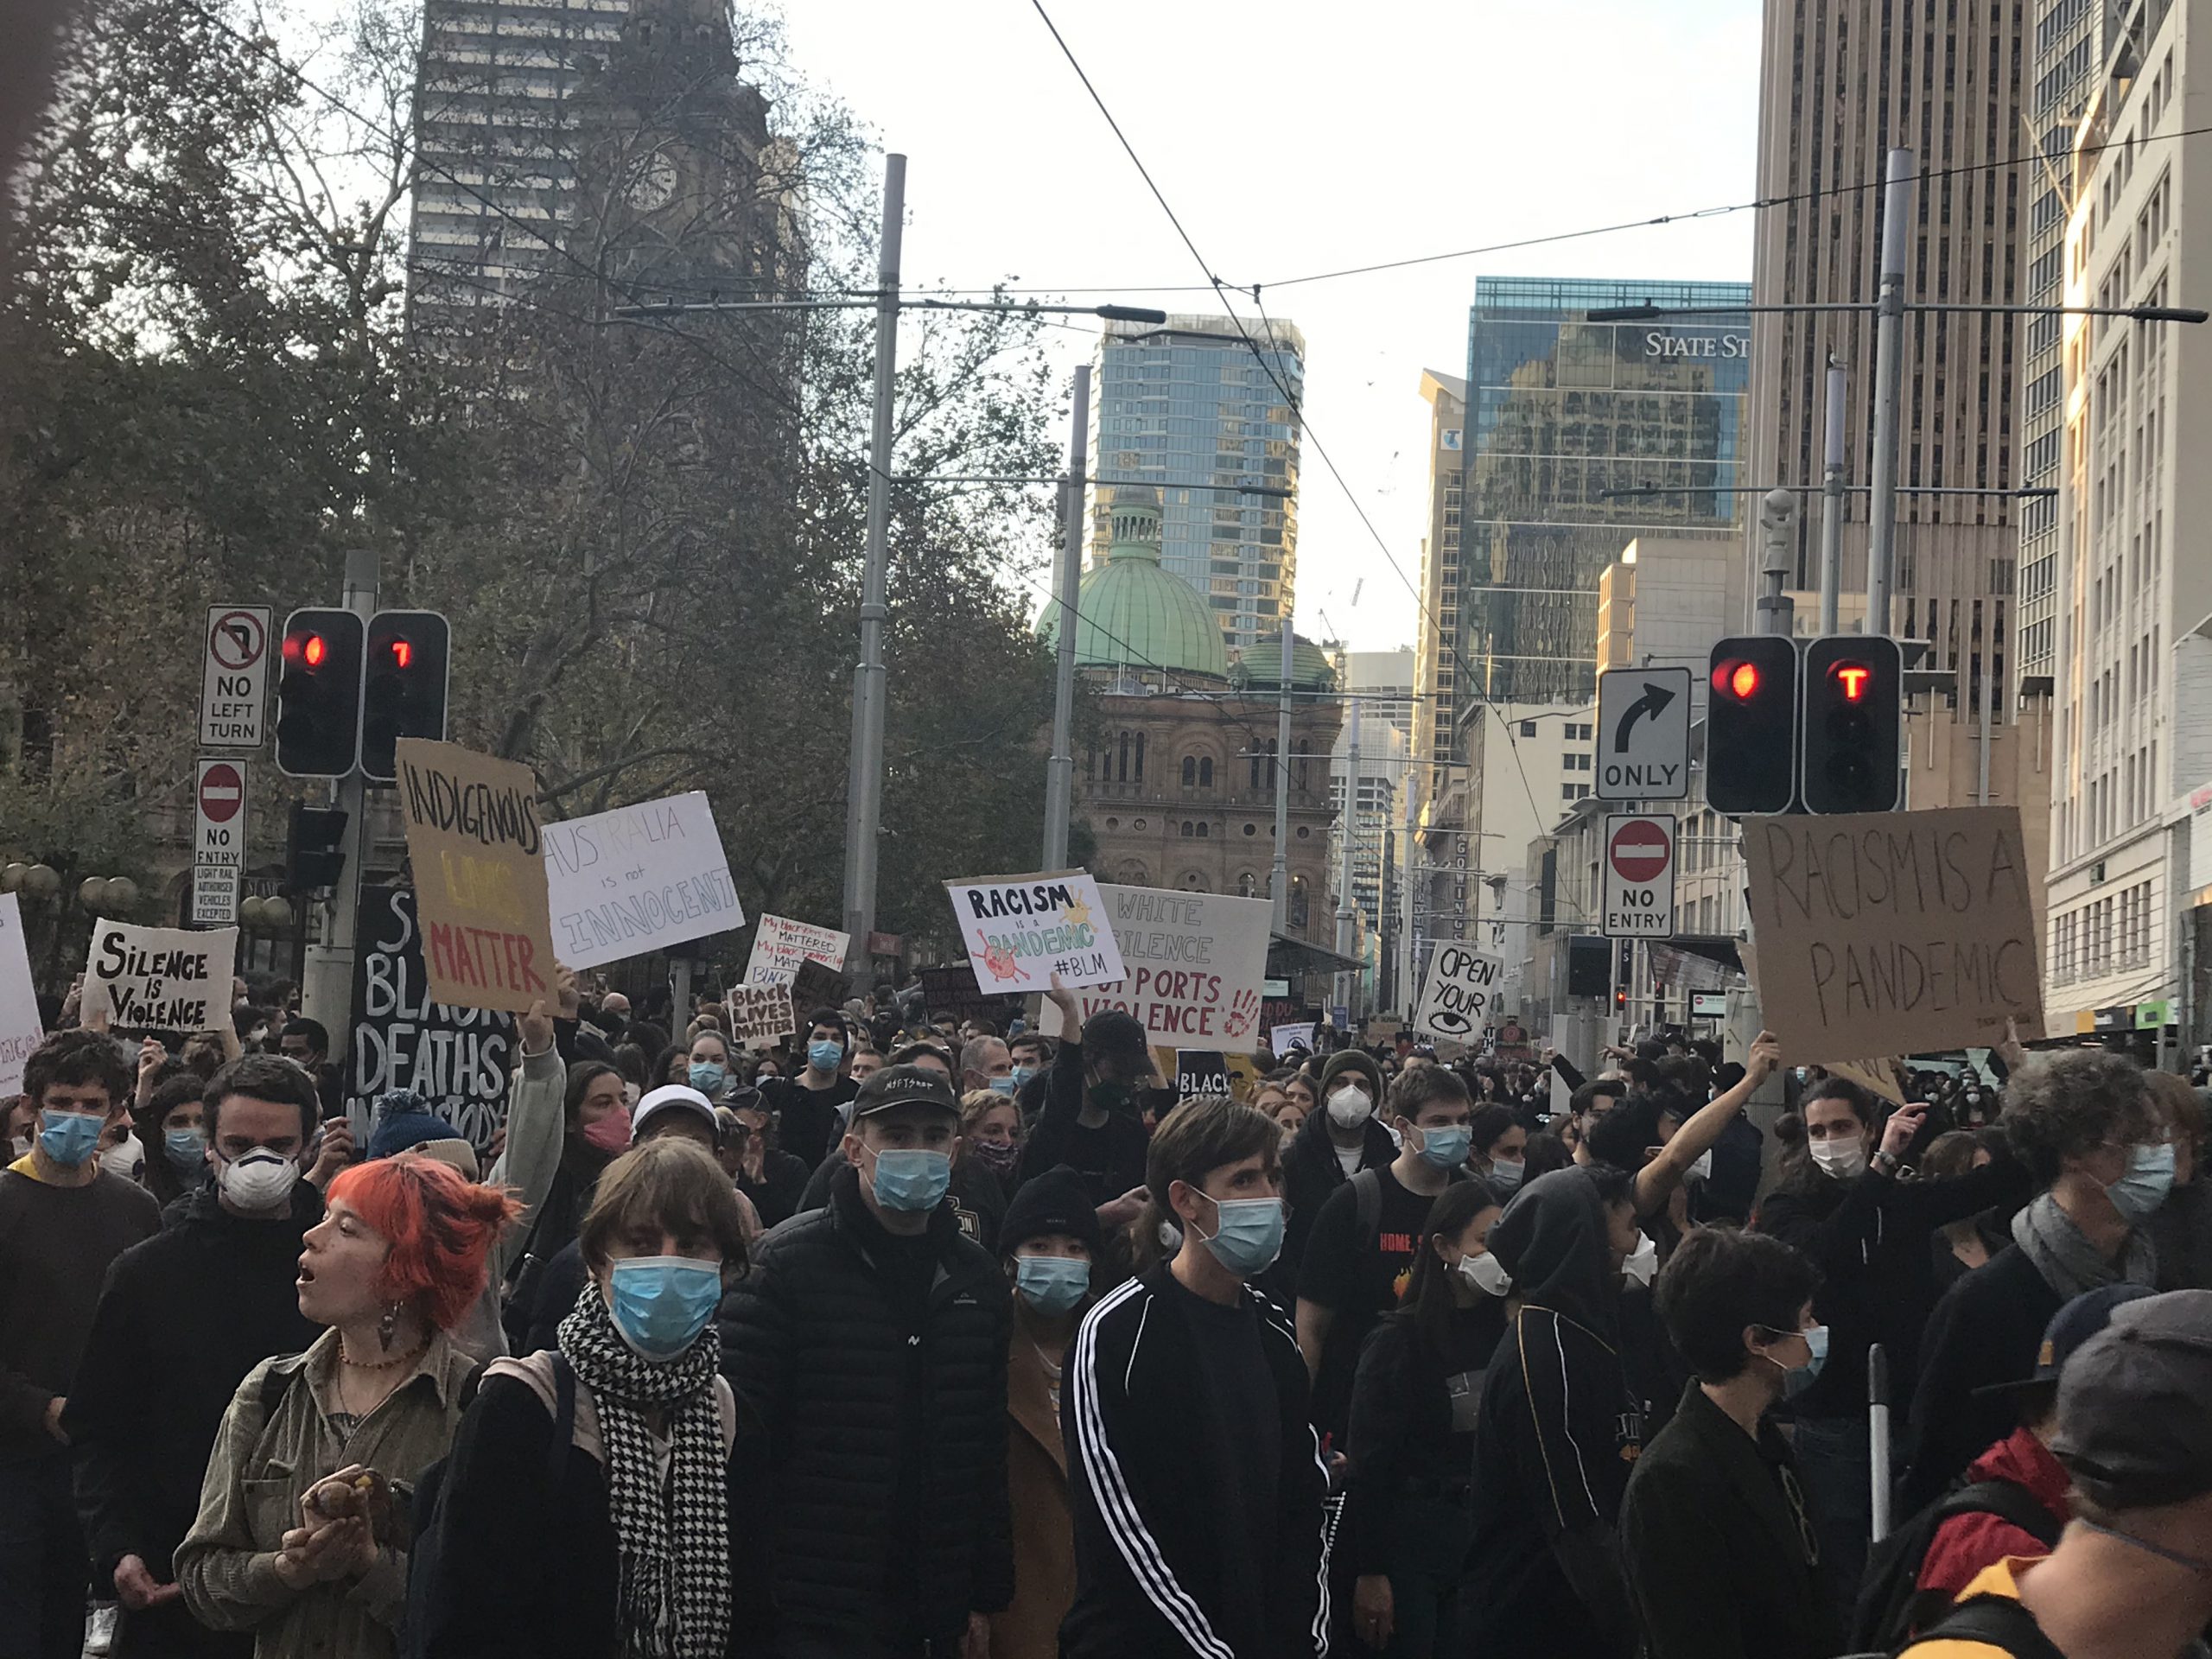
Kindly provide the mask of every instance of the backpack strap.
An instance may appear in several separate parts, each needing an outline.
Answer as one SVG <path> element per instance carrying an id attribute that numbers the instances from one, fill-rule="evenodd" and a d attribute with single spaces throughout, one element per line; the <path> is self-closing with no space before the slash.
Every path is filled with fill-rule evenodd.
<path id="1" fill-rule="evenodd" d="M 576 1398 L 576 1376 L 566 1356 L 556 1348 L 551 1351 L 550 1362 L 556 1399 L 551 1436 L 549 1442 L 545 1482 L 549 1496 L 559 1491 L 567 1465 L 568 1455 L 574 1438 Z"/>
<path id="2" fill-rule="evenodd" d="M 1363 1249 L 1372 1250 L 1379 1241 L 1380 1212 L 1382 1198 L 1380 1176 L 1374 1167 L 1358 1170 L 1351 1179 L 1355 1201 L 1357 1220 Z"/>
<path id="3" fill-rule="evenodd" d="M 2040 1629 L 2026 1609 L 2014 1598 L 1983 1592 L 1957 1604 L 1949 1613 L 1918 1637 L 1915 1646 L 1938 1639 L 1980 1642 L 1999 1649 L 2013 1659 L 2066 1659 L 2063 1654 Z"/>
<path id="4" fill-rule="evenodd" d="M 1955 1491 L 1942 1501 L 1937 1514 L 1937 1522 L 1964 1514 L 1984 1513 L 1992 1515 L 2035 1539 L 2047 1549 L 2056 1547 L 2064 1523 L 2025 1487 L 2011 1480 L 1998 1478 L 1973 1483 Z"/>
<path id="5" fill-rule="evenodd" d="M 260 1386 L 259 1401 L 263 1412 L 265 1427 L 274 1418 L 300 1369 L 298 1366 L 287 1365 L 282 1367 L 273 1366 L 264 1374 Z"/>

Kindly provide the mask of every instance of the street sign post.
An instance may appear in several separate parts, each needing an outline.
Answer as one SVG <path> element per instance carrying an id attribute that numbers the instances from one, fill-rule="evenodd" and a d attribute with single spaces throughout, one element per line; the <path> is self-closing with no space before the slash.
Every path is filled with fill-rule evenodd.
<path id="1" fill-rule="evenodd" d="M 1683 799 L 1688 798 L 1692 673 L 1686 666 L 1643 669 L 1616 668 L 1599 676 L 1595 796 L 1601 800 L 1627 802 Z"/>
<path id="2" fill-rule="evenodd" d="M 228 926 L 237 923 L 247 834 L 245 764 L 240 760 L 201 759 L 196 767 L 195 804 L 196 821 L 190 922 L 197 926 Z"/>
<path id="3" fill-rule="evenodd" d="M 1603 933 L 1609 938 L 1670 938 L 1674 931 L 1676 822 L 1671 815 L 1612 814 L 1605 818 L 1605 853 L 1603 888 Z"/>
<path id="4" fill-rule="evenodd" d="M 208 611 L 199 737 L 200 747 L 219 749 L 259 749 L 265 741 L 264 717 L 272 610 L 264 607 L 215 606 Z"/>

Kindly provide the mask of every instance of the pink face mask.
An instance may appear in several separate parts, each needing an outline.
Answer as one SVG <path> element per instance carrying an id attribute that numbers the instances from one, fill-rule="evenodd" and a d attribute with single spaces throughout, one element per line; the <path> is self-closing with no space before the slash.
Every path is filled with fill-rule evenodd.
<path id="1" fill-rule="evenodd" d="M 632 1122 L 627 1112 L 617 1110 L 608 1112 L 584 1127 L 582 1136 L 588 1144 L 612 1155 L 618 1155 L 627 1150 L 632 1142 Z"/>

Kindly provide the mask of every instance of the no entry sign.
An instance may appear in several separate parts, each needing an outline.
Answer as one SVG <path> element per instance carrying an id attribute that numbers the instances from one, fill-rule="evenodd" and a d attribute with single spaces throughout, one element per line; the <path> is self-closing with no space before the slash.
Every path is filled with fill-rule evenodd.
<path id="1" fill-rule="evenodd" d="M 1671 815 L 1616 815 L 1606 817 L 1603 904 L 1603 932 L 1609 938 L 1668 938 L 1674 931 L 1675 820 Z"/>
<path id="2" fill-rule="evenodd" d="M 202 759 L 196 768 L 194 849 L 190 921 L 197 926 L 229 926 L 237 921 L 247 835 L 245 766 L 241 762 L 219 759 Z"/>

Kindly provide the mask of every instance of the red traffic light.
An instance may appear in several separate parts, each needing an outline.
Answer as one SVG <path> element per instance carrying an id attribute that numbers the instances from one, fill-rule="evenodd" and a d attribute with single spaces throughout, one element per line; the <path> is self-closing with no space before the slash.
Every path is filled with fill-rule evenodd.
<path id="1" fill-rule="evenodd" d="M 1861 663 L 1839 662 L 1831 668 L 1830 676 L 1840 683 L 1846 701 L 1855 703 L 1863 700 L 1866 695 L 1872 675 L 1872 670 Z"/>
<path id="2" fill-rule="evenodd" d="M 309 668 L 319 668 L 326 658 L 327 648 L 321 634 L 310 634 L 306 637 L 302 652 L 303 660 Z"/>
<path id="3" fill-rule="evenodd" d="M 413 656 L 413 649 L 409 641 L 403 638 L 395 638 L 391 643 L 391 654 L 395 665 L 403 670 L 410 667 Z"/>
<path id="4" fill-rule="evenodd" d="M 1723 663 L 1713 676 L 1716 688 L 1726 691 L 1739 701 L 1749 702 L 1758 692 L 1762 678 L 1758 667 L 1750 661 L 1739 659 Z"/>

